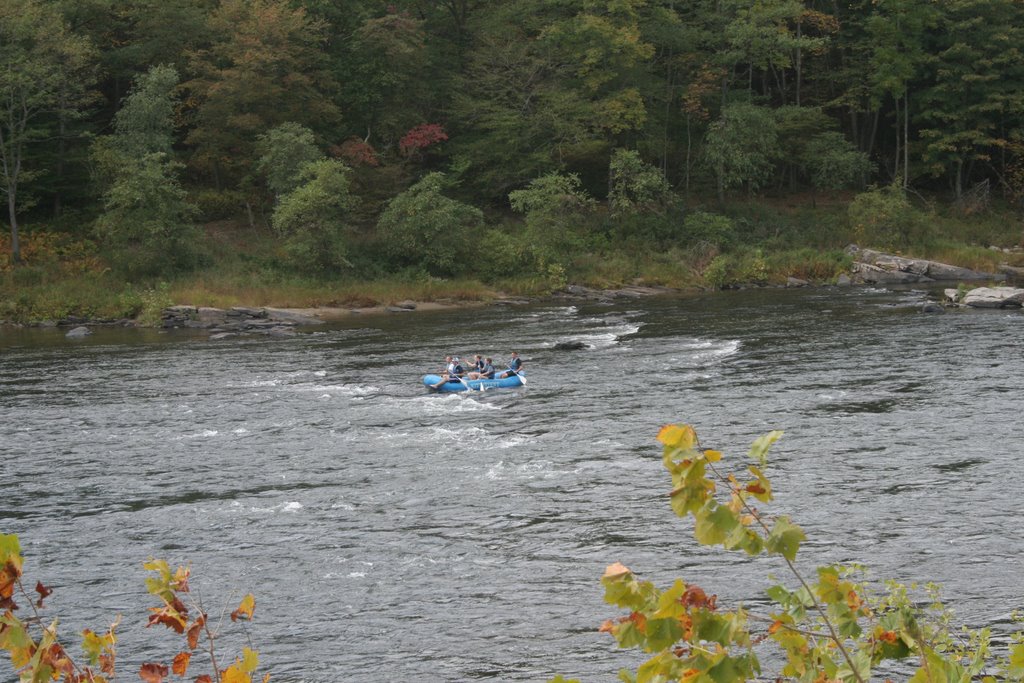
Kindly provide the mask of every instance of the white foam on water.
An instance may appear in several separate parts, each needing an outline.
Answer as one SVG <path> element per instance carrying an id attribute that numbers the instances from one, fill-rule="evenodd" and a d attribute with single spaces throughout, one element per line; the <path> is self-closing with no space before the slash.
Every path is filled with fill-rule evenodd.
<path id="1" fill-rule="evenodd" d="M 233 431 L 234 434 L 243 434 L 248 433 L 249 429 L 248 431 L 246 428 L 238 428 L 234 430 Z"/>
<path id="2" fill-rule="evenodd" d="M 491 466 L 484 475 L 486 479 L 498 481 L 513 479 L 546 479 L 558 476 L 563 473 L 557 469 L 552 461 L 543 460 L 521 463 L 508 463 L 504 461 L 500 461 Z"/>
<path id="3" fill-rule="evenodd" d="M 468 392 L 453 392 L 442 396 L 426 395 L 415 400 L 423 402 L 424 413 L 430 415 L 444 415 L 452 413 L 473 412 L 488 410 L 501 410 L 500 406 L 478 401 Z M 482 392 L 472 392 L 478 395 Z"/>
<path id="4" fill-rule="evenodd" d="M 185 434 L 175 437 L 175 440 L 195 439 L 202 438 L 210 438 L 218 435 L 220 433 L 216 430 L 205 429 L 200 432 L 189 434 Z"/>
<path id="5" fill-rule="evenodd" d="M 282 512 L 296 512 L 302 509 L 303 505 L 298 502 L 289 502 L 282 507 Z"/>

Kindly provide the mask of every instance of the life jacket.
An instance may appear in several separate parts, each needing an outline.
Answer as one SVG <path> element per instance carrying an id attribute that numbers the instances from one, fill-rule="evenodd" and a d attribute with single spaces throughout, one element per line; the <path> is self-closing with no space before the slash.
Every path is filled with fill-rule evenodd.
<path id="1" fill-rule="evenodd" d="M 521 366 L 521 359 L 517 358 L 510 360 L 509 364 L 509 368 L 514 371 L 518 371 Z"/>
<path id="2" fill-rule="evenodd" d="M 462 365 L 458 363 L 454 363 L 454 368 L 452 374 L 459 376 L 464 375 L 465 371 Z"/>
<path id="3" fill-rule="evenodd" d="M 491 379 L 494 377 L 495 372 L 495 368 L 490 364 L 485 363 L 481 369 L 481 373 L 484 378 Z"/>

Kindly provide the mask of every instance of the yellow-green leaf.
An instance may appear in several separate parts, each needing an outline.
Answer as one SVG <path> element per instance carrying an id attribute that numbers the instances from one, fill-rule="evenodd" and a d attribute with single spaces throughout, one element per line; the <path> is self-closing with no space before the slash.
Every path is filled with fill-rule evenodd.
<path id="1" fill-rule="evenodd" d="M 767 460 L 767 453 L 771 446 L 783 435 L 783 431 L 775 430 L 760 437 L 754 441 L 749 452 L 749 456 L 759 462 L 762 467 L 766 466 Z"/>
<path id="2" fill-rule="evenodd" d="M 782 516 L 777 519 L 766 541 L 766 548 L 771 553 L 780 554 L 790 561 L 794 560 L 799 549 L 800 543 L 807 538 L 800 527 L 792 523 L 788 517 Z"/>

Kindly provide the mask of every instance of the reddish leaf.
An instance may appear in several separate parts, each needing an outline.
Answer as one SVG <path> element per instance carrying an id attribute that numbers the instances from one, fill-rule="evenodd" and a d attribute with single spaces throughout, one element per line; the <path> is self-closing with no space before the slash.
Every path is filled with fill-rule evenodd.
<path id="1" fill-rule="evenodd" d="M 188 629 L 187 636 L 188 647 L 193 650 L 197 647 L 199 639 L 206 621 L 206 615 L 202 613 Z"/>
<path id="2" fill-rule="evenodd" d="M 436 143 L 448 140 L 448 136 L 443 127 L 438 124 L 421 124 L 411 129 L 403 136 L 399 142 L 399 148 L 402 153 L 407 155 L 415 151 L 423 150 Z"/>
<path id="3" fill-rule="evenodd" d="M 150 662 L 142 665 L 139 672 L 140 678 L 147 683 L 162 683 L 168 672 L 168 667 L 164 665 Z"/>
<path id="4" fill-rule="evenodd" d="M 37 607 L 42 608 L 43 606 L 43 600 L 47 597 L 53 593 L 52 589 L 44 585 L 40 582 L 38 580 L 35 589 L 40 596 L 36 604 Z"/>
<path id="5" fill-rule="evenodd" d="M 166 608 L 165 609 L 151 608 L 154 613 L 150 615 L 147 627 L 157 624 L 162 624 L 180 634 L 184 632 L 186 622 L 175 612 Z"/>
<path id="6" fill-rule="evenodd" d="M 339 157 L 351 166 L 366 166 L 375 167 L 381 165 L 376 152 L 372 146 L 357 137 L 350 137 L 339 145 L 334 145 L 329 150 L 332 156 Z"/>
<path id="7" fill-rule="evenodd" d="M 212 683 L 212 678 L 208 675 L 204 674 L 199 676 L 195 679 L 194 683 Z"/>
<path id="8" fill-rule="evenodd" d="M 247 594 L 242 600 L 238 608 L 231 613 L 230 617 L 233 622 L 238 620 L 240 618 L 244 618 L 248 620 L 252 619 L 255 606 L 255 600 L 253 594 Z"/>
<path id="9" fill-rule="evenodd" d="M 192 653 L 182 652 L 176 655 L 172 663 L 171 669 L 174 674 L 183 677 L 187 671 Z"/>

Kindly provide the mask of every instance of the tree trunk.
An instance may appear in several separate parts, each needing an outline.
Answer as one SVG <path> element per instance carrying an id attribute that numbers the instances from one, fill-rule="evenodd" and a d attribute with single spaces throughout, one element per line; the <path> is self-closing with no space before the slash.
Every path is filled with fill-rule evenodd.
<path id="1" fill-rule="evenodd" d="M 14 265 L 21 265 L 21 259 L 15 198 L 17 194 L 13 186 L 8 189 L 8 201 L 9 217 L 11 229 L 11 263 Z"/>
<path id="2" fill-rule="evenodd" d="M 60 100 L 58 108 L 58 145 L 57 158 L 54 171 L 56 178 L 53 207 L 53 215 L 55 219 L 60 217 L 62 210 L 61 192 L 63 187 L 64 163 L 66 151 L 66 142 L 65 142 L 67 115 L 66 114 L 66 92 L 62 85 L 60 96 Z"/>
<path id="3" fill-rule="evenodd" d="M 795 63 L 795 106 L 801 107 L 801 89 L 802 67 L 802 51 L 799 47 L 799 43 L 802 37 L 802 18 L 797 20 L 796 29 L 797 45 Z"/>
<path id="4" fill-rule="evenodd" d="M 909 88 L 904 94 L 904 133 L 903 137 L 904 147 L 904 164 L 903 189 L 906 190 L 909 186 Z"/>

